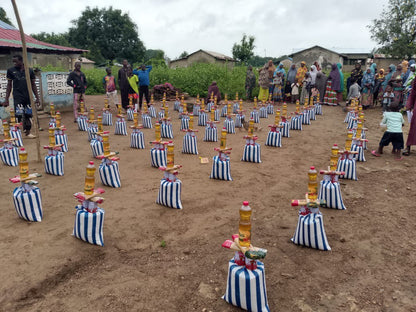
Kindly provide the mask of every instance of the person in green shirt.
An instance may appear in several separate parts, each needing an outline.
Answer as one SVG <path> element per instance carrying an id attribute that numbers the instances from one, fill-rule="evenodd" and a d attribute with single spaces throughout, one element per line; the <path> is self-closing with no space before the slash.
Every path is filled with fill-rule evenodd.
<path id="1" fill-rule="evenodd" d="M 135 106 L 136 111 L 137 109 L 137 102 L 139 90 L 138 89 L 138 84 L 139 80 L 137 76 L 133 74 L 133 72 L 131 66 L 128 66 L 127 71 L 127 79 L 129 83 L 128 97 L 132 99 Z"/>

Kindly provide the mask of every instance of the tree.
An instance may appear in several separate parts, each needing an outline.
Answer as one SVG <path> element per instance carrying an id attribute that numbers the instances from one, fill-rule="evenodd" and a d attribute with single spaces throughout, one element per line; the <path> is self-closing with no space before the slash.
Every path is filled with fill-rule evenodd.
<path id="1" fill-rule="evenodd" d="M 380 19 L 374 19 L 371 25 L 367 26 L 371 33 L 371 38 L 381 45 L 377 52 L 390 55 L 394 57 L 409 58 L 416 53 L 415 45 L 416 31 L 416 2 L 413 0 L 389 0 L 388 7 L 383 9 Z"/>
<path id="2" fill-rule="evenodd" d="M 13 26 L 12 22 L 11 21 L 8 17 L 5 10 L 1 7 L 0 8 L 0 21 L 2 21 L 8 24 Z"/>
<path id="3" fill-rule="evenodd" d="M 139 38 L 137 26 L 131 19 L 128 14 L 122 14 L 121 10 L 113 9 L 112 7 L 99 9 L 98 7 L 92 8 L 87 6 L 78 19 L 72 21 L 73 26 L 69 30 L 69 42 L 76 47 L 89 50 L 86 56 L 99 63 L 116 59 L 119 61 L 126 59 L 132 63 L 138 61 L 143 61 L 145 50 L 143 43 Z"/>
<path id="4" fill-rule="evenodd" d="M 144 59 L 145 64 L 148 60 L 153 59 L 160 59 L 164 60 L 165 56 L 165 52 L 163 50 L 157 49 L 148 49 L 145 51 L 144 58 Z"/>
<path id="5" fill-rule="evenodd" d="M 254 52 L 253 51 L 255 47 L 254 42 L 256 37 L 252 36 L 247 37 L 247 35 L 243 33 L 243 37 L 241 41 L 241 44 L 236 43 L 233 45 L 232 52 L 233 58 L 242 63 L 247 63 L 247 62 L 250 58 L 254 56 Z"/>
<path id="6" fill-rule="evenodd" d="M 52 32 L 52 33 L 41 32 L 37 34 L 31 34 L 32 37 L 38 40 L 49 43 L 57 45 L 65 46 L 69 47 L 71 46 L 69 42 L 69 37 L 68 33 L 56 33 Z"/>
<path id="7" fill-rule="evenodd" d="M 186 51 L 184 51 L 179 55 L 179 59 L 184 58 L 185 58 L 190 54 Z"/>

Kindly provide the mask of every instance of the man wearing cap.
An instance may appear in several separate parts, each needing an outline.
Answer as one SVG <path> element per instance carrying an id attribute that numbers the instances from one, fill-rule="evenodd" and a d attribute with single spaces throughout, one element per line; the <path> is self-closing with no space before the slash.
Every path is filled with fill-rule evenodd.
<path id="1" fill-rule="evenodd" d="M 146 66 L 145 64 L 142 64 L 139 71 L 139 67 L 133 71 L 133 74 L 137 75 L 139 79 L 139 109 L 141 110 L 142 106 L 142 102 L 143 96 L 144 94 L 147 103 L 149 103 L 149 86 L 150 82 L 149 78 L 149 74 L 152 69 L 151 65 Z"/>

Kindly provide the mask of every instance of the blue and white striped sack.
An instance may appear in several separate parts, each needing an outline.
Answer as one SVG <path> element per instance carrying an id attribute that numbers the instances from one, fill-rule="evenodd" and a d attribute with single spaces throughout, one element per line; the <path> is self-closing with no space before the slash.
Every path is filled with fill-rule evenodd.
<path id="1" fill-rule="evenodd" d="M 87 131 L 88 127 L 87 120 L 86 116 L 81 115 L 80 116 L 79 115 L 77 119 L 78 129 L 81 131 Z"/>
<path id="2" fill-rule="evenodd" d="M 353 157 L 356 161 L 363 162 L 365 162 L 366 161 L 364 153 L 364 149 L 363 146 L 360 146 L 356 144 L 352 144 L 351 147 L 351 151 L 357 151 L 358 153 L 359 154 L 354 154 Z"/>
<path id="3" fill-rule="evenodd" d="M 98 131 L 98 126 L 95 124 L 89 124 L 88 129 L 87 127 L 88 139 L 89 143 L 91 140 L 96 138 L 96 134 Z"/>
<path id="4" fill-rule="evenodd" d="M 259 123 L 260 122 L 259 117 L 259 112 L 257 111 L 252 111 L 250 115 L 250 118 L 253 118 L 255 123 Z"/>
<path id="5" fill-rule="evenodd" d="M 174 111 L 178 111 L 180 106 L 180 101 L 176 100 L 174 103 Z"/>
<path id="6" fill-rule="evenodd" d="M 130 147 L 138 149 L 145 149 L 145 146 L 144 133 L 138 130 L 136 130 L 131 133 Z"/>
<path id="7" fill-rule="evenodd" d="M 262 118 L 268 118 L 267 108 L 262 106 L 261 108 L 260 106 L 259 113 L 259 117 Z"/>
<path id="8" fill-rule="evenodd" d="M 218 140 L 217 128 L 211 128 L 210 126 L 206 126 L 205 131 L 205 135 L 203 140 L 206 141 L 213 142 L 217 142 Z"/>
<path id="9" fill-rule="evenodd" d="M 15 130 L 10 129 L 10 137 L 16 139 L 18 140 L 14 140 L 12 144 L 17 147 L 22 147 L 23 145 L 21 130 L 18 128 Z"/>
<path id="10" fill-rule="evenodd" d="M 216 109 L 214 113 L 214 121 L 220 121 L 220 110 L 218 109 Z"/>
<path id="11" fill-rule="evenodd" d="M 207 114 L 204 112 L 200 112 L 199 116 L 198 117 L 198 126 L 206 126 L 207 120 Z"/>
<path id="12" fill-rule="evenodd" d="M 242 115 L 237 114 L 236 116 L 235 123 L 235 127 L 240 128 L 244 127 L 243 126 L 243 124 L 242 121 L 246 118 L 244 117 L 246 116 Z"/>
<path id="13" fill-rule="evenodd" d="M 189 154 L 193 154 L 197 155 L 198 154 L 197 141 L 197 137 L 189 132 L 187 132 L 184 137 L 183 140 L 183 144 L 182 153 Z"/>
<path id="14" fill-rule="evenodd" d="M 179 112 L 178 118 L 181 119 L 182 119 L 183 108 L 182 105 L 181 105 L 178 110 Z"/>
<path id="15" fill-rule="evenodd" d="M 306 125 L 310 125 L 310 114 L 309 110 L 304 110 L 302 114 L 301 115 L 302 124 Z"/>
<path id="16" fill-rule="evenodd" d="M 274 114 L 274 105 L 273 105 L 270 103 L 268 104 L 266 110 L 267 108 L 267 113 L 270 115 Z"/>
<path id="17" fill-rule="evenodd" d="M 265 145 L 267 146 L 280 147 L 282 146 L 281 141 L 282 135 L 279 130 L 279 132 L 274 132 L 270 131 L 268 134 L 267 139 Z"/>
<path id="18" fill-rule="evenodd" d="M 134 110 L 132 108 L 128 108 L 127 111 L 127 120 L 129 121 L 133 121 L 134 119 Z"/>
<path id="19" fill-rule="evenodd" d="M 221 117 L 226 117 L 227 115 L 227 110 L 228 110 L 226 105 L 222 107 L 221 112 Z"/>
<path id="20" fill-rule="evenodd" d="M 159 123 L 160 123 L 162 119 L 163 119 L 165 114 L 164 115 L 164 111 L 159 111 L 161 112 L 158 112 Z"/>
<path id="21" fill-rule="evenodd" d="M 243 154 L 242 161 L 248 162 L 261 163 L 261 152 L 260 145 L 257 143 L 253 144 L 255 145 L 245 145 L 244 151 Z"/>
<path id="22" fill-rule="evenodd" d="M 4 147 L 0 148 L 0 157 L 2 161 L 5 165 L 12 166 L 17 166 L 19 165 L 18 148 L 14 146 L 13 146 L 10 148 Z"/>
<path id="23" fill-rule="evenodd" d="M 119 169 L 119 165 L 117 161 L 110 161 L 109 163 L 107 159 L 103 159 L 99 167 L 99 173 L 102 184 L 108 186 L 112 187 L 117 188 L 121 187 L 121 183 Z"/>
<path id="24" fill-rule="evenodd" d="M 63 176 L 64 174 L 64 154 L 61 152 L 59 152 L 55 155 L 46 155 L 45 158 L 45 172 L 48 174 L 59 176 Z"/>
<path id="25" fill-rule="evenodd" d="M 180 130 L 182 130 L 180 131 L 185 130 L 189 129 L 189 116 L 183 116 L 181 120 L 181 125 Z"/>
<path id="26" fill-rule="evenodd" d="M 119 121 L 121 120 L 117 120 L 115 126 L 115 135 L 122 135 L 127 136 L 127 127 L 126 122 L 125 120 Z"/>
<path id="27" fill-rule="evenodd" d="M 314 104 L 315 112 L 316 115 L 320 115 L 324 114 L 322 112 L 322 105 L 320 104 Z"/>
<path id="28" fill-rule="evenodd" d="M 93 157 L 95 158 L 100 155 L 102 155 L 104 154 L 103 147 L 103 143 L 100 141 L 96 139 L 92 139 L 94 140 L 91 140 L 90 145 L 92 152 Z"/>
<path id="29" fill-rule="evenodd" d="M 356 160 L 354 159 L 339 159 L 337 165 L 337 171 L 344 171 L 345 173 L 345 175 L 340 175 L 339 178 L 346 179 L 357 180 L 356 167 Z"/>
<path id="30" fill-rule="evenodd" d="M 280 132 L 281 132 L 283 137 L 290 137 L 290 130 L 291 126 L 290 122 L 286 121 L 287 122 L 280 122 L 279 126 L 283 126 L 283 128 L 281 128 Z"/>
<path id="31" fill-rule="evenodd" d="M 40 189 L 37 187 L 33 187 L 30 191 L 26 192 L 21 185 L 13 190 L 13 200 L 16 211 L 19 217 L 27 221 L 41 222 L 43 216 L 42 207 L 42 201 Z"/>
<path id="32" fill-rule="evenodd" d="M 222 298 L 228 303 L 246 310 L 254 312 L 269 312 L 270 310 L 268 305 L 267 296 L 264 263 L 257 261 L 257 270 L 249 270 L 244 267 L 246 266 L 240 266 L 235 263 L 234 259 L 230 259 L 229 263 L 226 292 Z"/>
<path id="33" fill-rule="evenodd" d="M 315 108 L 313 108 L 309 110 L 310 118 L 310 120 L 316 120 Z"/>
<path id="34" fill-rule="evenodd" d="M 224 126 L 226 129 L 227 133 L 231 134 L 235 134 L 235 125 L 234 120 L 230 118 L 230 120 L 228 117 L 227 120 L 226 118 L 224 122 Z"/>
<path id="35" fill-rule="evenodd" d="M 162 123 L 161 126 L 161 137 L 164 138 L 169 138 L 173 139 L 173 134 L 172 125 L 170 124 Z"/>
<path id="36" fill-rule="evenodd" d="M 236 101 L 233 105 L 233 113 L 236 114 L 237 114 L 239 109 L 240 109 L 239 103 L 237 102 Z"/>
<path id="37" fill-rule="evenodd" d="M 112 113 L 108 111 L 103 111 L 103 125 L 110 126 L 114 125 L 113 124 Z"/>
<path id="38" fill-rule="evenodd" d="M 229 159 L 225 160 L 220 160 L 219 156 L 215 156 L 213 157 L 213 161 L 212 170 L 210 176 L 211 179 L 217 179 L 222 180 L 231 181 L 233 180 L 230 173 L 230 163 Z"/>
<path id="39" fill-rule="evenodd" d="M 178 179 L 174 182 L 167 181 L 166 179 L 161 179 L 159 191 L 156 203 L 168 207 L 178 209 L 182 209 L 181 196 L 181 181 Z"/>
<path id="40" fill-rule="evenodd" d="M 89 212 L 80 205 L 77 205 L 75 208 L 77 209 L 74 227 L 72 235 L 79 239 L 94 245 L 104 246 L 103 233 L 103 225 L 105 212 L 102 208 L 97 208 L 97 211 L 94 213 Z"/>
<path id="41" fill-rule="evenodd" d="M 56 145 L 58 145 L 63 144 L 62 148 L 62 152 L 68 152 L 68 142 L 67 135 L 65 134 L 55 134 L 55 139 Z"/>
<path id="42" fill-rule="evenodd" d="M 291 119 L 290 128 L 292 130 L 302 130 L 302 116 L 298 115 L 297 116 L 293 116 Z"/>
<path id="43" fill-rule="evenodd" d="M 319 212 L 317 213 L 310 213 L 306 215 L 299 215 L 297 227 L 294 235 L 292 239 L 291 239 L 294 244 L 317 249 L 327 251 L 331 250 L 327 240 L 326 234 L 324 229 L 323 218 L 322 214 Z"/>
<path id="44" fill-rule="evenodd" d="M 344 118 L 344 123 L 349 123 L 349 122 L 351 118 L 355 118 L 355 112 L 353 111 L 349 111 L 346 115 L 345 120 Z"/>
<path id="45" fill-rule="evenodd" d="M 325 200 L 327 208 L 331 208 L 336 209 L 345 210 L 346 208 L 343 202 L 341 190 L 340 185 L 338 181 L 334 182 L 331 181 L 331 175 L 324 175 L 324 179 L 320 183 L 319 193 L 318 198 L 320 200 Z"/>
<path id="46" fill-rule="evenodd" d="M 349 130 L 351 130 L 357 127 L 357 120 L 355 118 L 351 118 L 348 123 L 347 128 Z"/>
<path id="47" fill-rule="evenodd" d="M 361 134 L 361 139 L 366 139 L 366 131 L 363 130 Z M 363 141 L 363 146 L 364 150 L 367 150 L 367 142 L 365 141 Z"/>
<path id="48" fill-rule="evenodd" d="M 193 105 L 193 115 L 195 116 L 199 116 L 200 109 L 200 105 L 195 105 L 197 104 Z"/>
<path id="49" fill-rule="evenodd" d="M 213 102 L 211 102 L 207 103 L 207 107 L 206 105 L 208 111 L 211 112 L 211 109 L 214 104 Z"/>
<path id="50" fill-rule="evenodd" d="M 151 118 L 156 118 L 157 114 L 156 115 L 156 110 L 153 105 L 149 105 L 148 108 L 148 112 Z"/>
<path id="51" fill-rule="evenodd" d="M 142 115 L 142 123 L 144 128 L 150 128 L 148 129 L 152 128 L 152 121 L 150 116 L 146 114 Z"/>
<path id="52" fill-rule="evenodd" d="M 161 150 L 157 148 L 152 148 L 150 152 L 151 152 L 151 164 L 152 166 L 157 168 L 162 167 L 166 167 L 167 163 L 167 156 L 166 149 L 163 149 Z"/>

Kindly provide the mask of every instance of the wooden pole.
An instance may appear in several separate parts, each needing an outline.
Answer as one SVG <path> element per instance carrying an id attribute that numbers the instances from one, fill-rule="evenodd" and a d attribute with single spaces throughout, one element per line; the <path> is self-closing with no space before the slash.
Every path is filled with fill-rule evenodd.
<path id="1" fill-rule="evenodd" d="M 29 67 L 25 37 L 23 29 L 17 6 L 15 0 L 11 0 L 16 18 L 18 25 L 21 37 L 22 44 L 23 60 L 25 68 L 25 77 L 27 85 L 33 117 L 32 128 L 35 128 L 35 132 L 37 149 L 37 161 L 40 162 L 41 160 L 40 146 L 39 129 L 37 110 L 33 97 L 33 93 L 30 76 Z"/>

